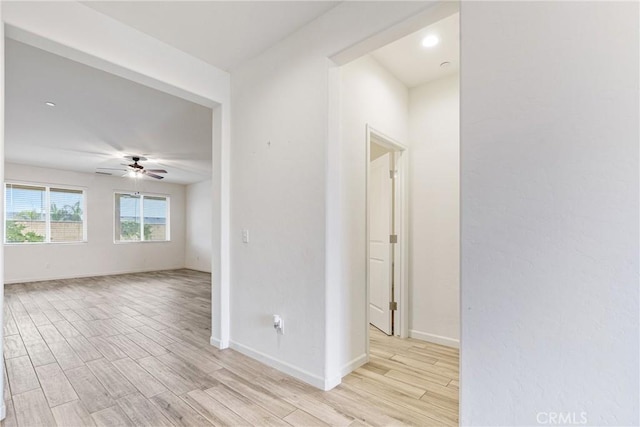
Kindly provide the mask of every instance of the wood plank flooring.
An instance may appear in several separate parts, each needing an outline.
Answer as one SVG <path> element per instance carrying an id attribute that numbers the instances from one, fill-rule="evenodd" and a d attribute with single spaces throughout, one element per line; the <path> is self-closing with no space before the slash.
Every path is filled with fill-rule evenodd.
<path id="1" fill-rule="evenodd" d="M 210 275 L 188 270 L 173 270 L 160 272 L 7 285 L 5 291 L 4 335 L 6 417 L 1 426 L 37 427 L 46 426 L 221 426 L 226 425 L 325 426 L 458 425 L 458 350 L 411 339 L 401 340 L 371 329 L 371 361 L 343 379 L 343 384 L 328 392 L 320 391 L 232 350 L 218 350 L 210 345 Z"/>

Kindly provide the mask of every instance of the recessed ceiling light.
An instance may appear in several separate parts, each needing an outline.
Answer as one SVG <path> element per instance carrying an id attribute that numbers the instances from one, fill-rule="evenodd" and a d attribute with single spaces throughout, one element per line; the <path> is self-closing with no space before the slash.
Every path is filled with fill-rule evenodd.
<path id="1" fill-rule="evenodd" d="M 54 102 L 48 101 L 44 103 L 46 104 L 45 105 L 49 107 L 54 107 L 57 105 Z"/>
<path id="2" fill-rule="evenodd" d="M 439 43 L 440 39 L 435 35 L 427 35 L 422 41 L 422 46 L 428 48 L 434 47 L 435 46 Z"/>

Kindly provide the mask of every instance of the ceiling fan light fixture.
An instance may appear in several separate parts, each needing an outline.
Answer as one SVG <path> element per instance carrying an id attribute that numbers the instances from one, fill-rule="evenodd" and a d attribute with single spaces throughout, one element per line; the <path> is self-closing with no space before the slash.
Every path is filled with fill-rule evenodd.
<path id="1" fill-rule="evenodd" d="M 140 155 L 129 155 L 122 157 L 127 160 L 136 162 L 149 160 L 145 157 Z"/>
<path id="2" fill-rule="evenodd" d="M 143 176 L 160 180 L 166 177 L 157 174 L 164 174 L 169 173 L 163 169 L 147 169 L 137 162 L 147 160 L 145 157 L 134 155 L 132 156 L 124 156 L 125 159 L 134 162 L 132 163 L 120 163 L 125 168 L 106 168 L 102 167 L 97 169 L 108 170 L 117 170 L 126 172 L 121 176 L 124 177 L 139 179 L 143 177 Z"/>

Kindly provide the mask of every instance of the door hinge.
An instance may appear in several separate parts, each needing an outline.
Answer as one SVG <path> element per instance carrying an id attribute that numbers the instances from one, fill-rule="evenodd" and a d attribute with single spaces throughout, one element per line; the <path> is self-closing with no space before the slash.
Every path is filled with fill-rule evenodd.
<path id="1" fill-rule="evenodd" d="M 394 311 L 398 310 L 397 309 L 397 302 L 392 302 L 394 301 L 390 302 L 389 303 L 389 310 Z"/>
<path id="2" fill-rule="evenodd" d="M 396 234 L 392 234 L 391 236 L 390 234 L 390 243 L 394 244 L 398 242 L 398 236 Z"/>
<path id="3" fill-rule="evenodd" d="M 397 170 L 390 170 L 389 173 L 391 179 L 393 179 L 397 177 Z"/>

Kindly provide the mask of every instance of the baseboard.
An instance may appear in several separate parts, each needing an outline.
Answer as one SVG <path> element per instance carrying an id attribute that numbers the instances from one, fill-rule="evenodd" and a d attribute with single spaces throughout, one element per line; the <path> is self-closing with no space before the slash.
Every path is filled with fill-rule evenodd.
<path id="1" fill-rule="evenodd" d="M 210 338 L 210 344 L 215 347 L 219 349 L 221 349 L 221 340 L 218 339 L 212 336 Z"/>
<path id="2" fill-rule="evenodd" d="M 342 382 L 342 378 L 361 366 L 368 362 L 369 359 L 366 353 L 353 359 L 342 367 L 338 375 L 332 378 L 325 378 L 323 390 L 326 391 L 330 390 L 337 386 Z"/>
<path id="3" fill-rule="evenodd" d="M 341 384 L 342 379 L 342 375 L 335 376 L 337 377 L 326 379 L 324 382 L 324 387 L 321 389 L 324 391 L 328 391 L 332 389 Z"/>
<path id="4" fill-rule="evenodd" d="M 437 344 L 455 348 L 459 348 L 459 340 L 452 338 L 423 332 L 414 330 L 409 330 L 409 337 Z"/>
<path id="5" fill-rule="evenodd" d="M 215 347 L 219 349 L 224 349 L 229 348 L 229 346 L 228 342 L 223 342 L 219 339 L 212 336 L 210 338 L 210 344 Z"/>
<path id="6" fill-rule="evenodd" d="M 208 273 L 211 274 L 212 272 L 213 271 L 194 267 L 192 267 L 194 266 L 185 265 L 185 267 L 183 268 L 196 271 L 204 273 Z"/>
<path id="7" fill-rule="evenodd" d="M 3 282 L 8 285 L 15 284 L 48 281 L 57 280 L 74 279 L 94 277 L 108 276 L 128 274 L 144 273 L 162 271 L 180 270 L 186 267 L 170 267 L 168 268 L 152 268 L 123 270 L 110 272 L 91 273 L 75 275 L 53 276 L 45 278 L 33 278 L 6 280 Z"/>
<path id="8" fill-rule="evenodd" d="M 274 358 L 259 351 L 234 341 L 230 341 L 230 348 L 269 366 L 322 390 L 329 390 L 339 384 L 341 379 L 337 378 L 337 383 L 335 383 L 335 379 L 326 379 L 311 373 L 298 367 Z"/>
<path id="9" fill-rule="evenodd" d="M 341 372 L 341 378 L 347 375 L 368 362 L 368 356 L 365 352 L 359 356 L 353 359 L 342 367 Z"/>

